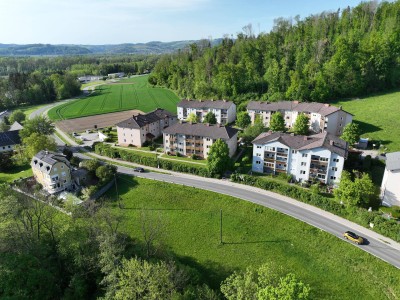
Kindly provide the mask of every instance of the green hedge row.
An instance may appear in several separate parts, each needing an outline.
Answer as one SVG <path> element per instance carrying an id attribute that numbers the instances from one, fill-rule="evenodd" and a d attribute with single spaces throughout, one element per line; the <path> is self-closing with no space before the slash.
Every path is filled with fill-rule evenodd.
<path id="1" fill-rule="evenodd" d="M 210 176 L 207 168 L 200 166 L 196 166 L 183 163 L 177 161 L 167 160 L 158 159 L 154 153 L 154 157 L 150 156 L 146 153 L 142 154 L 139 152 L 135 152 L 127 150 L 113 148 L 109 145 L 100 143 L 95 145 L 95 153 L 101 155 L 106 156 L 112 158 L 119 158 L 125 161 L 136 163 L 147 166 L 152 167 L 179 172 L 188 173 L 205 177 Z"/>
<path id="2" fill-rule="evenodd" d="M 400 242 L 400 224 L 394 220 L 389 220 L 383 217 L 380 213 L 375 211 L 370 212 L 363 208 L 358 208 L 354 207 L 348 208 L 322 195 L 316 194 L 306 189 L 297 186 L 270 180 L 264 177 L 257 177 L 249 175 L 245 175 L 234 173 L 231 177 L 232 181 L 256 187 L 275 192 L 279 194 L 293 198 L 305 203 L 311 204 L 324 210 L 352 221 L 368 228 L 370 223 L 374 224 L 373 230 L 396 241 Z"/>

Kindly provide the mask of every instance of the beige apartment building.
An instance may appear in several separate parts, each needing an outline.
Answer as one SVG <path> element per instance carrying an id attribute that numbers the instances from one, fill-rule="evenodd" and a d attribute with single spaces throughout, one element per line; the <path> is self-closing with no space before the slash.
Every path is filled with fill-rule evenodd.
<path id="1" fill-rule="evenodd" d="M 347 124 L 352 122 L 353 115 L 345 111 L 340 107 L 332 106 L 328 104 L 312 102 L 287 101 L 271 102 L 271 103 L 264 101 L 250 101 L 248 104 L 247 109 L 253 125 L 257 117 L 261 118 L 265 127 L 269 127 L 270 120 L 273 113 L 280 112 L 284 118 L 285 122 L 285 125 L 288 129 L 293 127 L 298 115 L 302 113 L 309 117 L 310 123 L 310 130 L 316 133 L 322 132 L 324 131 L 337 136 L 341 135 L 343 133 L 343 129 Z"/>
<path id="2" fill-rule="evenodd" d="M 169 126 L 174 125 L 177 121 L 176 116 L 165 110 L 161 109 L 157 109 L 153 111 L 146 114 L 135 115 L 128 119 L 117 124 L 118 144 L 122 146 L 127 146 L 132 145 L 137 147 L 141 147 L 146 141 L 150 142 L 162 135 L 162 131 Z"/>
<path id="3" fill-rule="evenodd" d="M 31 161 L 31 165 L 33 172 L 36 181 L 42 185 L 44 190 L 51 194 L 71 189 L 72 184 L 71 171 L 71 167 L 69 162 L 64 155 L 52 152 L 42 150 L 33 157 Z"/>
<path id="4" fill-rule="evenodd" d="M 164 152 L 174 154 L 178 153 L 184 156 L 189 156 L 196 155 L 203 158 L 207 158 L 210 149 L 212 145 L 217 139 L 221 139 L 228 145 L 230 158 L 234 155 L 237 149 L 237 136 L 238 130 L 231 127 L 219 125 L 214 125 L 199 123 L 177 123 L 169 127 L 163 131 L 164 147 Z"/>

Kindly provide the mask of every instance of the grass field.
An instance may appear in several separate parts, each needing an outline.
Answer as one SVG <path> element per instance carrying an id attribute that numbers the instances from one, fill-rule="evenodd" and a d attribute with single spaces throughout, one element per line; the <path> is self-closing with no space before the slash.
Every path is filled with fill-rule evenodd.
<path id="1" fill-rule="evenodd" d="M 367 137 L 383 145 L 387 148 L 386 152 L 400 151 L 400 99 L 400 92 L 387 93 L 389 94 L 368 97 L 355 100 L 339 101 L 331 104 L 338 105 L 342 105 L 343 109 L 355 115 L 354 119 L 359 124 L 362 131 L 362 137 Z"/>
<path id="2" fill-rule="evenodd" d="M 120 228 L 135 239 L 143 241 L 141 230 L 140 215 L 143 209 L 149 218 L 161 218 L 164 230 L 163 239 L 164 248 L 174 253 L 179 260 L 199 270 L 204 280 L 214 288 L 218 289 L 220 282 L 235 270 L 243 270 L 249 265 L 257 266 L 268 261 L 283 267 L 286 272 L 293 272 L 302 280 L 312 287 L 312 299 L 398 299 L 400 295 L 400 271 L 367 253 L 318 229 L 269 209 L 230 197 L 193 188 L 126 176 L 121 176 L 118 181 L 118 188 L 124 207 L 121 211 L 123 215 L 123 222 Z M 223 246 L 219 242 L 219 209 L 223 209 Z M 117 205 L 114 201 L 111 205 L 116 213 L 119 209 Z M 108 195 L 112 199 L 116 199 L 112 189 Z"/>
<path id="3" fill-rule="evenodd" d="M 147 82 L 147 76 L 141 76 L 123 80 L 117 83 L 102 85 L 96 88 L 95 92 L 87 97 L 61 105 L 50 110 L 48 114 L 51 120 L 57 120 L 68 119 L 114 112 L 136 109 L 146 112 L 152 111 L 157 108 L 162 108 L 170 111 L 176 114 L 176 105 L 179 99 L 172 91 L 163 88 L 151 87 Z"/>
<path id="4" fill-rule="evenodd" d="M 0 184 L 3 183 L 10 183 L 17 179 L 22 178 L 29 177 L 33 175 L 31 167 L 29 164 L 25 164 L 27 165 L 17 166 L 13 167 L 13 170 L 9 171 L 10 172 L 2 173 L 0 171 Z"/>

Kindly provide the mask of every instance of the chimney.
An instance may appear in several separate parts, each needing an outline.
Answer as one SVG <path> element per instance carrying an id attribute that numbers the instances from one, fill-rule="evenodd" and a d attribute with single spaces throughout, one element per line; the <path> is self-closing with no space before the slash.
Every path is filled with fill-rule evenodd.
<path id="1" fill-rule="evenodd" d="M 290 133 L 291 136 L 295 136 L 295 134 L 294 133 Z"/>
<path id="2" fill-rule="evenodd" d="M 223 99 L 223 102 L 226 102 L 226 99 Z"/>
<path id="3" fill-rule="evenodd" d="M 329 107 L 331 105 L 327 103 L 324 104 L 325 107 Z"/>
<path id="4" fill-rule="evenodd" d="M 210 124 L 208 123 L 206 123 L 206 126 L 210 126 Z"/>
<path id="5" fill-rule="evenodd" d="M 47 149 L 45 151 L 46 156 L 47 155 L 49 154 L 49 153 Z"/>
<path id="6" fill-rule="evenodd" d="M 307 141 L 308 140 L 308 136 L 304 136 L 304 141 Z"/>
<path id="7" fill-rule="evenodd" d="M 329 141 L 330 145 L 334 146 L 334 142 L 335 141 L 331 140 Z"/>
<path id="8" fill-rule="evenodd" d="M 299 102 L 300 101 L 296 100 L 292 102 L 295 104 L 299 104 Z"/>

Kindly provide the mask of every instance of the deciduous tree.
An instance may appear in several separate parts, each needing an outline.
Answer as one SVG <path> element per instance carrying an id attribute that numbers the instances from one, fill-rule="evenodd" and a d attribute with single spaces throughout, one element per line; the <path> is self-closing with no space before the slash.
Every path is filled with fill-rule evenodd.
<path id="1" fill-rule="evenodd" d="M 198 116 L 194 113 L 193 112 L 189 114 L 187 118 L 187 120 L 188 122 L 197 123 L 199 122 L 199 120 Z"/>
<path id="2" fill-rule="evenodd" d="M 22 110 L 16 110 L 12 112 L 9 118 L 9 120 L 11 124 L 15 122 L 22 123 L 25 119 L 26 117 Z"/>
<path id="3" fill-rule="evenodd" d="M 231 168 L 232 161 L 229 155 L 229 150 L 228 145 L 221 139 L 217 139 L 213 144 L 210 149 L 208 153 L 207 162 L 207 167 L 211 175 L 217 175 L 217 174 L 221 175 L 227 170 Z"/>
<path id="4" fill-rule="evenodd" d="M 251 119 L 248 113 L 244 111 L 237 114 L 237 116 L 236 125 L 243 129 L 247 127 L 251 124 Z"/>
<path id="5" fill-rule="evenodd" d="M 282 132 L 286 130 L 285 126 L 285 122 L 283 117 L 281 113 L 279 112 L 274 112 L 271 117 L 269 129 L 274 132 Z"/>
<path id="6" fill-rule="evenodd" d="M 360 137 L 360 130 L 358 124 L 357 124 L 353 122 L 346 125 L 343 130 L 343 135 L 342 133 L 341 138 L 349 144 L 349 146 L 352 146 L 359 141 Z"/>
<path id="7" fill-rule="evenodd" d="M 57 147 L 54 139 L 45 135 L 42 135 L 38 133 L 32 133 L 31 135 L 23 139 L 23 143 L 25 147 L 25 154 L 28 158 L 32 158 L 35 154 L 42 150 L 44 150 L 55 151 Z"/>
<path id="8" fill-rule="evenodd" d="M 25 121 L 24 125 L 24 129 L 20 130 L 20 134 L 21 138 L 26 138 L 30 136 L 31 134 L 36 133 L 40 135 L 49 135 L 53 133 L 54 129 L 52 125 L 51 126 L 51 121 L 46 118 L 41 116 L 37 116 L 37 117 Z"/>
<path id="9" fill-rule="evenodd" d="M 211 112 L 208 112 L 205 117 L 203 123 L 216 124 L 217 122 L 217 120 L 215 114 Z"/>
<path id="10" fill-rule="evenodd" d="M 294 133 L 300 135 L 307 135 L 309 130 L 309 118 L 305 115 L 306 114 L 300 113 L 297 117 L 295 122 L 293 128 Z"/>

